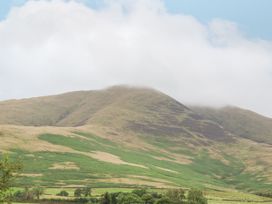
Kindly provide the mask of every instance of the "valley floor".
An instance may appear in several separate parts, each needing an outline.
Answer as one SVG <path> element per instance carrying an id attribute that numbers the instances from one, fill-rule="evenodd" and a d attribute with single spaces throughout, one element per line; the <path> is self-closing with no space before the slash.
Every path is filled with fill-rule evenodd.
<path id="1" fill-rule="evenodd" d="M 205 190 L 205 195 L 208 200 L 208 204 L 259 204 L 263 203 L 268 204 L 272 204 L 272 199 L 258 196 L 252 194 L 235 191 L 230 190 L 230 191 L 211 190 L 207 190 L 206 192 Z M 43 199 L 74 199 L 74 197 L 72 196 L 75 189 L 73 188 L 65 188 L 61 189 L 57 188 L 48 188 L 45 190 L 45 194 L 40 198 Z M 99 197 L 106 192 L 112 193 L 115 192 L 130 192 L 134 189 L 130 188 L 93 188 L 92 191 L 92 196 L 95 197 Z M 56 195 L 59 191 L 64 190 L 68 192 L 70 196 L 67 198 L 56 196 Z M 161 189 L 150 189 L 150 191 L 154 191 L 162 193 L 165 190 Z M 17 188 L 16 188 L 13 190 L 21 190 Z M 38 202 L 34 202 L 36 203 L 34 204 L 38 204 Z M 28 203 L 23 203 L 26 204 L 30 204 Z M 14 204 L 18 204 L 20 203 L 16 203 Z"/>

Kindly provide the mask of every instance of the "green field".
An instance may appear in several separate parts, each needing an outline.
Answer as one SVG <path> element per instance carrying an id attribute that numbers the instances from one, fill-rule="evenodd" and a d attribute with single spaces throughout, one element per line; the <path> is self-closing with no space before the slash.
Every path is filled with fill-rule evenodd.
<path id="1" fill-rule="evenodd" d="M 17 185 L 33 185 L 48 186 L 52 187 L 57 186 L 88 185 L 94 187 L 138 187 L 137 183 L 122 182 L 124 180 L 133 178 L 144 186 L 162 187 L 163 185 L 175 187 L 183 187 L 188 188 L 192 187 L 205 188 L 208 186 L 216 186 L 230 188 L 235 187 L 244 191 L 249 190 L 268 189 L 272 187 L 271 183 L 266 185 L 265 180 L 252 174 L 243 172 L 244 167 L 242 162 L 231 156 L 225 155 L 224 159 L 229 163 L 227 164 L 215 159 L 211 158 L 207 151 L 203 150 L 194 155 L 189 149 L 187 149 L 177 142 L 165 141 L 158 142 L 158 138 L 150 139 L 147 142 L 153 145 L 156 149 L 144 150 L 127 148 L 117 143 L 102 138 L 90 133 L 77 132 L 73 132 L 71 137 L 61 135 L 49 134 L 41 134 L 38 139 L 57 145 L 68 147 L 75 152 L 63 152 L 65 153 L 47 151 L 39 152 L 29 152 L 17 149 L 12 150 L 12 156 L 15 158 L 20 158 L 24 164 L 22 175 L 17 181 Z M 88 154 L 94 152 L 102 152 L 117 157 L 123 164 L 118 164 L 91 157 Z M 191 163 L 180 163 L 171 157 L 171 154 L 177 154 L 177 150 L 170 150 L 179 145 L 183 155 L 191 159 Z M 72 163 L 74 168 L 65 167 L 67 163 Z M 162 145 L 167 152 L 159 151 Z M 57 168 L 53 165 L 64 165 L 64 167 Z M 115 182 L 119 178 L 121 182 Z"/>

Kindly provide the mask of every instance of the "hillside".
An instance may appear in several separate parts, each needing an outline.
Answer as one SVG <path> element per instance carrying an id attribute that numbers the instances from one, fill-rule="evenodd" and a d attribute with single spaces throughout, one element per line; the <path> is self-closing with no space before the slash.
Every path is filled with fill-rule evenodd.
<path id="1" fill-rule="evenodd" d="M 239 136 L 243 138 L 247 138 L 257 142 L 260 142 L 272 144 L 272 119 L 263 116 L 253 112 L 249 110 L 242 109 L 237 107 L 226 107 L 217 109 L 213 108 L 197 107 L 192 107 L 193 111 L 194 110 L 206 119 L 215 121 L 222 126 L 228 131 L 235 135 Z"/>
<path id="2" fill-rule="evenodd" d="M 104 126 L 124 129 L 144 134 L 175 136 L 179 135 L 190 136 L 192 132 L 210 138 L 217 140 L 230 140 L 229 136 L 225 134 L 224 130 L 214 122 L 208 120 L 204 120 L 197 114 L 177 101 L 162 93 L 152 89 L 136 88 L 121 86 L 111 87 L 111 88 L 99 91 L 87 91 L 75 92 L 59 95 L 19 100 L 5 101 L 0 103 L 0 124 L 6 124 L 30 126 L 48 126 L 71 127 L 98 124 Z"/>
<path id="3" fill-rule="evenodd" d="M 121 86 L 117 86 L 102 90 L 73 92 L 59 95 L 0 102 L 0 148 L 2 152 L 9 151 L 13 158 L 20 157 L 25 164 L 24 170 L 20 175 L 18 185 L 35 183 L 40 185 L 68 187 L 82 185 L 89 185 L 97 187 L 124 187 L 139 186 L 166 187 L 195 187 L 215 189 L 231 189 L 254 190 L 272 188 L 272 182 L 272 148 L 269 144 L 255 142 L 257 137 L 252 131 L 252 138 L 244 136 L 233 130 L 233 126 L 227 125 L 217 118 L 212 111 L 210 115 L 202 109 L 190 109 L 167 95 L 152 89 Z M 236 119 L 237 126 L 240 122 L 240 118 Z"/>

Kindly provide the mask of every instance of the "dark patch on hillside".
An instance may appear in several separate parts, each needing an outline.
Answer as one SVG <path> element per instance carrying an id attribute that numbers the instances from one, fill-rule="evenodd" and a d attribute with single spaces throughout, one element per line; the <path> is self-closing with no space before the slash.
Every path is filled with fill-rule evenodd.
<path id="1" fill-rule="evenodd" d="M 185 130 L 181 127 L 171 126 L 166 125 L 162 125 L 147 123 L 141 123 L 132 121 L 128 123 L 127 128 L 137 133 L 148 134 L 156 136 L 183 136 L 190 137 L 191 135 Z"/>
<path id="2" fill-rule="evenodd" d="M 187 128 L 191 131 L 197 133 L 199 133 L 205 137 L 212 140 L 223 141 L 228 142 L 232 141 L 232 139 L 229 135 L 225 133 L 224 129 L 217 124 L 210 121 L 200 120 L 195 120 L 190 118 L 186 118 L 181 124 L 183 126 Z"/>
<path id="3" fill-rule="evenodd" d="M 191 107 L 193 110 L 202 115 L 203 118 L 214 121 L 224 127 L 224 129 L 236 136 L 249 139 L 261 143 L 272 144 L 272 119 L 263 116 L 258 114 L 251 111 L 235 107 L 226 107 L 218 109 L 205 107 Z"/>

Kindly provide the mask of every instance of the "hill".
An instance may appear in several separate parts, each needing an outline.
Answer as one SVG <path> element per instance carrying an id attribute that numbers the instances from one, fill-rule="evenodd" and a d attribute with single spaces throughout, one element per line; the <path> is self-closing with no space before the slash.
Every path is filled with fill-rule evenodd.
<path id="1" fill-rule="evenodd" d="M 257 142 L 260 142 L 272 144 L 272 119 L 263 116 L 253 112 L 249 110 L 242 109 L 237 107 L 232 107 L 228 107 L 220 108 L 219 109 L 203 107 L 192 107 L 195 111 L 201 115 L 206 119 L 215 121 L 222 126 L 228 131 L 235 135 L 239 136 L 243 138 L 247 138 Z"/>
<path id="2" fill-rule="evenodd" d="M 99 91 L 86 91 L 74 92 L 60 95 L 18 100 L 5 101 L 0 103 L 0 124 L 7 124 L 29 126 L 49 126 L 72 127 L 96 124 L 109 127 L 121 128 L 139 133 L 155 135 L 165 135 L 170 136 L 185 135 L 190 136 L 191 132 L 210 138 L 217 140 L 230 140 L 229 136 L 225 134 L 224 129 L 214 122 L 209 120 L 205 120 L 182 104 L 168 96 L 155 90 L 143 88 L 135 88 L 123 86 L 117 86 Z"/>
<path id="3" fill-rule="evenodd" d="M 252 137 L 246 138 L 221 121 L 219 117 L 199 109 L 191 109 L 170 97 L 153 89 L 118 86 L 102 90 L 73 92 L 59 95 L 0 102 L 0 148 L 2 152 L 9 151 L 13 158 L 20 157 L 25 164 L 24 172 L 20 175 L 18 185 L 33 184 L 68 187 L 82 185 L 89 185 L 97 187 L 130 187 L 134 186 L 173 187 L 178 186 L 217 189 L 228 189 L 236 188 L 250 191 L 271 188 L 272 184 L 272 149 L 270 143 L 260 143 Z M 236 123 L 240 122 L 238 117 Z"/>

